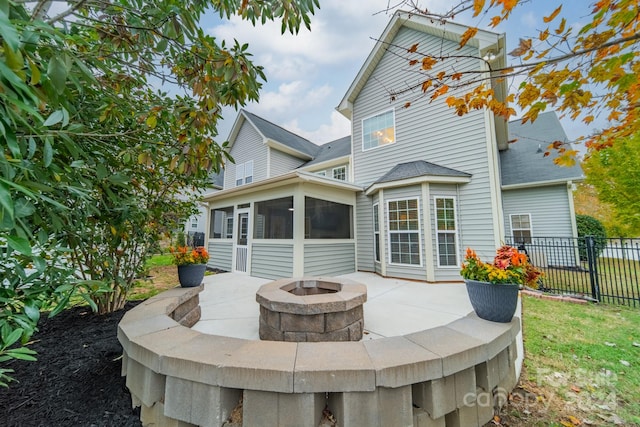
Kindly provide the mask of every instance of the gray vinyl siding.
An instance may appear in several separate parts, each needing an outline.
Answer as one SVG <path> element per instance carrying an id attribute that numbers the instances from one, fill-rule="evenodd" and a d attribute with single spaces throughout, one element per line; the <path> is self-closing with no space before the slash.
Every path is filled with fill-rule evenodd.
<path id="1" fill-rule="evenodd" d="M 506 236 L 511 236 L 511 228 L 510 215 L 515 214 L 530 214 L 533 237 L 573 237 L 571 213 L 569 204 L 568 193 L 566 185 L 553 186 L 503 191 L 503 204 L 505 219 Z M 549 250 L 545 255 L 545 260 L 549 265 L 564 266 L 575 266 L 577 262 L 575 251 L 559 249 L 553 251 Z M 530 253 L 537 249 L 527 248 L 528 252 L 538 260 L 540 256 Z"/>
<path id="2" fill-rule="evenodd" d="M 300 159 L 288 154 L 272 148 L 270 151 L 270 177 L 274 177 L 280 175 L 290 172 L 295 169 L 302 165 L 304 161 Z"/>
<path id="3" fill-rule="evenodd" d="M 426 98 L 415 100 L 417 94 L 410 94 L 390 103 L 387 88 L 404 88 L 413 83 L 417 75 L 408 65 L 407 60 L 386 52 L 355 101 L 353 111 L 353 154 L 355 182 L 366 187 L 399 163 L 417 160 L 423 160 L 472 174 L 471 182 L 459 186 L 457 202 L 459 227 L 462 232 L 461 246 L 470 246 L 481 252 L 492 253 L 496 248 L 495 234 L 501 231 L 494 229 L 489 168 L 489 155 L 487 151 L 487 123 L 483 110 L 473 111 L 461 117 L 446 106 L 443 97 L 431 102 Z M 364 151 L 362 147 L 362 119 L 385 111 L 394 108 L 396 137 L 396 143 Z M 406 28 L 402 28 L 392 43 L 399 46 L 410 46 L 418 42 L 420 52 L 430 52 L 439 55 L 441 51 L 458 55 L 477 55 L 477 50 L 468 46 L 458 51 L 458 44 Z M 478 68 L 477 59 L 458 59 L 455 65 L 458 70 Z M 402 108 L 408 97 L 414 102 L 409 108 Z"/>
<path id="4" fill-rule="evenodd" d="M 271 244 L 253 243 L 251 253 L 251 276 L 273 279 L 288 277 L 292 277 L 293 273 L 293 245 Z"/>
<path id="5" fill-rule="evenodd" d="M 372 272 L 374 271 L 374 251 L 373 228 L 373 203 L 370 197 L 366 196 L 362 191 L 356 195 L 356 224 L 357 246 L 357 270 Z"/>
<path id="6" fill-rule="evenodd" d="M 304 276 L 336 275 L 352 273 L 356 271 L 355 264 L 355 243 L 328 243 L 324 244 L 304 244 Z"/>
<path id="7" fill-rule="evenodd" d="M 236 163 L 228 161 L 225 170 L 225 176 L 224 189 L 232 188 L 236 188 L 236 170 L 235 165 L 247 162 L 253 159 L 253 182 L 266 179 L 267 177 L 267 147 L 263 142 L 262 137 L 248 121 L 244 121 L 230 152 Z"/>
<path id="8" fill-rule="evenodd" d="M 227 271 L 232 271 L 233 241 L 228 241 L 214 240 L 209 242 L 208 246 L 209 258 L 207 265 L 209 267 Z"/>
<path id="9" fill-rule="evenodd" d="M 555 186 L 503 191 L 503 205 L 505 217 L 505 231 L 507 236 L 511 236 L 510 214 L 531 214 L 533 237 L 573 237 L 572 226 L 572 220 L 570 216 L 568 193 L 566 185 Z"/>

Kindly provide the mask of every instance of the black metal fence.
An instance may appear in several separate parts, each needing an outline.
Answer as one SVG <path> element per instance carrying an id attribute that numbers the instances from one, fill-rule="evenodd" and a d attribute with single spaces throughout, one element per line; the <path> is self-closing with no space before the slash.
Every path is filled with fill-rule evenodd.
<path id="1" fill-rule="evenodd" d="M 525 250 L 533 264 L 545 273 L 539 284 L 541 289 L 550 293 L 574 295 L 603 303 L 618 304 L 640 307 L 640 239 L 602 238 L 589 236 L 578 238 L 539 237 L 527 239 L 524 243 L 522 237 L 509 237 L 506 243 Z"/>

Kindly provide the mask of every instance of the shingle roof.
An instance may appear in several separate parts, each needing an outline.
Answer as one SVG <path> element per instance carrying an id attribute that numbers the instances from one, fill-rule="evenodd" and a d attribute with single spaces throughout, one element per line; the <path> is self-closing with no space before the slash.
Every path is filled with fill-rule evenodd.
<path id="1" fill-rule="evenodd" d="M 245 110 L 243 110 L 244 114 L 265 137 L 271 139 L 312 157 L 318 152 L 319 146 L 304 138 L 291 132 L 260 117 Z"/>
<path id="2" fill-rule="evenodd" d="M 373 184 L 396 181 L 406 179 L 423 176 L 439 176 L 462 177 L 471 177 L 471 174 L 421 160 L 398 164 L 376 181 Z"/>
<path id="3" fill-rule="evenodd" d="M 319 149 L 314 157 L 315 158 L 307 163 L 303 166 L 307 166 L 323 162 L 351 154 L 351 136 L 347 136 L 342 138 L 326 143 L 319 147 Z"/>
<path id="4" fill-rule="evenodd" d="M 571 167 L 562 167 L 553 163 L 553 159 L 557 157 L 557 153 L 552 152 L 550 156 L 544 157 L 543 153 L 548 145 L 556 141 L 570 142 L 555 113 L 551 111 L 540 114 L 533 123 L 522 124 L 520 119 L 509 122 L 509 141 L 516 139 L 516 142 L 509 144 L 509 148 L 500 152 L 501 185 L 532 184 L 546 181 L 573 180 L 583 178 L 582 168 L 578 165 Z"/>

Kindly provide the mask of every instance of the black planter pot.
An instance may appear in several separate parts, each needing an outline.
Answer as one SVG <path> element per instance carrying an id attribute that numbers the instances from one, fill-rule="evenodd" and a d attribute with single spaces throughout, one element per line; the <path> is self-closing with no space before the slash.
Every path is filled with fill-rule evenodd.
<path id="1" fill-rule="evenodd" d="M 494 284 L 471 280 L 465 280 L 467 291 L 472 305 L 478 317 L 486 320 L 503 323 L 507 323 L 511 321 L 516 310 L 518 298 L 519 288 L 519 284 Z"/>
<path id="2" fill-rule="evenodd" d="M 192 264 L 188 265 L 182 265 L 178 266 L 178 274 L 180 285 L 183 287 L 194 287 L 198 286 L 202 283 L 204 275 L 206 268 L 206 264 Z"/>

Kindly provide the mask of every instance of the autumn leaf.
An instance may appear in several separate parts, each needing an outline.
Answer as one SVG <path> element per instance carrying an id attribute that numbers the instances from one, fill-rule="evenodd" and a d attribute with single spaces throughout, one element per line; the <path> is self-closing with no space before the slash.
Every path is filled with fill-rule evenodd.
<path id="1" fill-rule="evenodd" d="M 511 56 L 518 57 L 523 55 L 526 53 L 531 49 L 532 45 L 532 40 L 530 39 L 524 39 L 520 38 L 518 47 L 513 50 L 508 54 Z"/>
<path id="2" fill-rule="evenodd" d="M 464 47 L 470 39 L 471 39 L 477 34 L 478 30 L 478 28 L 474 27 L 470 27 L 462 34 L 459 47 L 460 48 Z"/>
<path id="3" fill-rule="evenodd" d="M 404 107 L 405 109 L 410 107 L 411 106 L 411 102 L 407 102 L 403 105 L 403 109 Z"/>
<path id="4" fill-rule="evenodd" d="M 413 59 L 409 61 L 409 66 L 413 66 L 418 63 L 418 60 Z"/>
<path id="5" fill-rule="evenodd" d="M 477 16 L 481 13 L 483 9 L 485 4 L 485 0 L 474 0 L 473 8 L 474 12 L 473 17 Z"/>
<path id="6" fill-rule="evenodd" d="M 437 62 L 437 60 L 431 57 L 424 57 L 422 60 L 422 69 L 424 70 L 428 70 L 432 68 Z"/>
<path id="7" fill-rule="evenodd" d="M 495 17 L 491 18 L 491 22 L 490 23 L 491 27 L 495 27 L 494 28 L 499 25 L 502 20 L 503 19 L 499 16 L 493 16 Z"/>
<path id="8" fill-rule="evenodd" d="M 432 85 L 432 81 L 430 80 L 425 80 L 422 84 L 421 88 L 423 92 L 426 92 Z"/>
<path id="9" fill-rule="evenodd" d="M 541 32 L 540 31 L 539 40 L 541 41 L 545 41 L 548 37 L 550 33 L 548 28 Z"/>
<path id="10" fill-rule="evenodd" d="M 559 6 L 559 7 L 552 12 L 552 14 L 547 17 L 544 17 L 543 20 L 546 23 L 548 23 L 552 21 L 560 12 L 562 8 L 562 5 Z"/>
<path id="11" fill-rule="evenodd" d="M 560 34 L 563 33 L 566 25 L 566 19 L 564 18 L 562 18 L 561 22 L 559 27 L 555 30 L 556 34 Z"/>
<path id="12" fill-rule="evenodd" d="M 415 53 L 417 50 L 419 43 L 415 43 L 406 51 L 409 53 Z"/>

